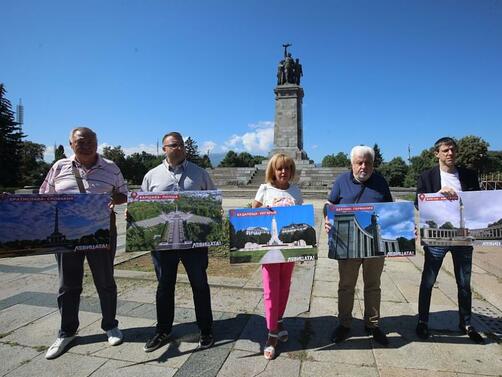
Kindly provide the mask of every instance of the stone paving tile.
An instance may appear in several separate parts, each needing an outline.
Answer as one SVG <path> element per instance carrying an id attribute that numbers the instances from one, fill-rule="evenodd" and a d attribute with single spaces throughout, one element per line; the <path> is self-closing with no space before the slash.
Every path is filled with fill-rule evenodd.
<path id="1" fill-rule="evenodd" d="M 53 312 L 57 311 L 57 309 L 51 308 L 29 306 L 31 305 L 18 304 L 10 307 L 1 311 L 0 312 L 0 329 L 4 334 L 12 331 L 29 323 L 37 320 Z"/>
<path id="2" fill-rule="evenodd" d="M 334 317 L 336 316 L 338 311 L 337 306 L 338 308 L 338 302 L 336 298 L 320 297 L 312 296 L 309 317 L 314 317 L 319 316 L 330 315 Z"/>
<path id="3" fill-rule="evenodd" d="M 337 291 L 338 289 L 338 282 L 330 281 L 319 280 L 315 280 L 313 289 L 312 294 L 315 297 L 317 297 L 336 298 L 338 293 Z"/>
<path id="4" fill-rule="evenodd" d="M 92 377 L 101 377 L 99 376 L 108 377 L 134 377 L 138 376 L 159 377 L 171 377 L 175 375 L 178 370 L 174 368 L 162 367 L 149 364 L 127 362 L 115 360 L 109 360 L 92 374 Z"/>
<path id="5" fill-rule="evenodd" d="M 376 368 L 363 365 L 357 366 L 349 364 L 344 364 L 340 362 L 327 362 L 305 361 L 302 364 L 300 376 L 305 377 L 331 376 L 358 377 L 379 377 L 379 374 Z"/>
<path id="6" fill-rule="evenodd" d="M 155 303 L 156 283 L 152 282 L 138 281 L 136 285 L 132 282 L 130 288 L 124 288 L 124 291 L 119 294 L 118 297 L 120 300 L 127 301 L 139 302 L 144 303 Z M 180 290 L 177 285 L 176 294 L 177 298 L 181 291 L 184 293 L 184 290 Z"/>
<path id="7" fill-rule="evenodd" d="M 381 377 L 404 377 L 402 376 L 411 377 L 456 377 L 458 376 L 455 372 L 426 370 L 403 368 L 380 368 L 379 371 Z"/>
<path id="8" fill-rule="evenodd" d="M 231 352 L 221 369 L 217 375 L 219 377 L 235 377 L 237 370 L 239 377 L 264 376 L 291 376 L 293 377 L 298 375 L 296 371 L 299 367 L 299 361 L 285 358 L 279 358 L 270 362 L 265 359 L 261 353 L 255 353 L 237 350 Z M 284 371 L 280 370 L 281 366 Z M 284 368 L 288 368 L 287 372 Z"/>
<path id="9" fill-rule="evenodd" d="M 141 304 L 128 311 L 124 312 L 121 313 L 124 315 L 134 317 L 145 318 L 152 319 L 152 320 L 156 319 L 156 308 L 155 304 Z"/>
<path id="10" fill-rule="evenodd" d="M 0 359 L 2 362 L 0 366 L 0 375 L 4 375 L 17 368 L 29 362 L 34 358 L 40 354 L 40 352 L 32 348 L 2 343 L 0 341 Z"/>
<path id="11" fill-rule="evenodd" d="M 57 279 L 53 276 L 49 275 L 37 274 L 31 274 L 29 275 L 24 275 L 20 278 L 13 281 L 9 281 L 2 284 L 2 288 L 0 292 L 0 300 L 23 292 L 28 290 L 32 291 L 41 292 L 58 292 L 58 283 Z"/>
<path id="12" fill-rule="evenodd" d="M 49 377 L 60 376 L 85 377 L 91 375 L 91 373 L 103 365 L 107 361 L 103 359 L 72 354 L 68 352 L 55 360 L 46 360 L 43 354 L 40 355 L 11 372 L 6 376 L 26 376 Z"/>

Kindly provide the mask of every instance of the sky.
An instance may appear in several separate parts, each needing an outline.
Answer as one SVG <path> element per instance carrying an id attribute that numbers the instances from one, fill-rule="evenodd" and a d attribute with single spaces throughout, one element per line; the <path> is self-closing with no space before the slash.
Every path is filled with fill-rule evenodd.
<path id="1" fill-rule="evenodd" d="M 70 1 L 2 0 L 0 78 L 14 107 L 21 97 L 25 112 L 23 129 L 29 140 L 47 145 L 49 161 L 55 144 L 67 145 L 69 131 L 75 126 L 87 126 L 97 131 L 100 147 L 121 145 L 127 154 L 143 150 L 155 154 L 157 142 L 165 133 L 176 130 L 196 141 L 201 152 L 213 154 L 234 150 L 266 155 L 272 146 L 277 65 L 283 54 L 283 43 L 292 43 L 289 52 L 303 64 L 303 110 L 304 148 L 310 158 L 319 163 L 326 154 L 349 151 L 356 144 L 379 145 L 385 161 L 397 156 L 417 155 L 440 137 L 447 135 L 459 138 L 474 134 L 486 140 L 492 150 L 502 150 L 502 47 L 502 1 L 492 0 L 378 0 L 331 1 L 217 0 Z"/>

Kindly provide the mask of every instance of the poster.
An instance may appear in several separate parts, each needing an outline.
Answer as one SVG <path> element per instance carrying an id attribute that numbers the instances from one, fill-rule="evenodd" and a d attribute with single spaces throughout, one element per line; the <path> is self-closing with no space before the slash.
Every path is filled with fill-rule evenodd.
<path id="1" fill-rule="evenodd" d="M 145 192 L 131 192 L 128 197 L 127 211 L 128 215 L 126 235 L 126 251 L 163 250 L 171 250 L 190 249 L 198 247 L 215 246 L 221 245 L 223 237 L 222 216 L 222 199 L 221 192 L 217 190 L 207 191 Z"/>
<path id="2" fill-rule="evenodd" d="M 448 198 L 441 194 L 419 194 L 418 199 L 420 222 L 419 226 L 422 244 L 430 246 L 475 246 L 502 247 L 502 191 L 496 190 L 488 190 L 486 191 L 477 191 L 459 192 L 457 196 Z"/>
<path id="3" fill-rule="evenodd" d="M 241 209 L 233 209 L 229 211 L 230 231 L 230 263 L 234 264 L 241 263 L 276 263 L 311 260 L 317 259 L 317 242 L 314 224 L 314 210 L 312 205 L 303 205 L 299 206 L 247 208 Z"/>
<path id="4" fill-rule="evenodd" d="M 414 207 L 413 202 L 390 202 L 386 203 L 351 204 L 331 205 L 327 206 L 327 215 L 332 227 L 328 235 L 329 257 L 336 259 L 348 259 L 357 258 L 411 256 L 415 255 L 415 236 Z"/>
<path id="5" fill-rule="evenodd" d="M 22 194 L 0 196 L 0 257 L 10 257 L 53 253 L 58 252 L 72 252 L 82 250 L 86 251 L 108 249 L 110 241 L 110 210 L 108 205 L 110 201 L 110 194 L 43 194 Z"/>

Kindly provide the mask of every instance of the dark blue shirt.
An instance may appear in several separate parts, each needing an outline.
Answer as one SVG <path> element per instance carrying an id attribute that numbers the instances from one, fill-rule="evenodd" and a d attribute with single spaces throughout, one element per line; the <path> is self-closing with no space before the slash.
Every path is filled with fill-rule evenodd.
<path id="1" fill-rule="evenodd" d="M 333 185 L 328 201 L 334 204 L 351 204 L 355 203 L 357 197 L 360 196 L 358 203 L 368 203 L 389 202 L 393 201 L 388 184 L 383 176 L 374 172 L 366 182 L 362 183 L 358 182 L 350 171 L 342 174 L 338 177 Z M 364 192 L 360 195 L 360 193 L 364 186 Z"/>

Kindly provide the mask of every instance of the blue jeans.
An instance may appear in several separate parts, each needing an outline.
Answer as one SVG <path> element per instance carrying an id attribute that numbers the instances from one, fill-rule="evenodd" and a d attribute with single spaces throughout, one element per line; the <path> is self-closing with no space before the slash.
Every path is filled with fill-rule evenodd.
<path id="1" fill-rule="evenodd" d="M 419 321 L 428 322 L 432 290 L 444 258 L 449 250 L 451 253 L 454 265 L 454 270 L 458 292 L 459 316 L 459 325 L 468 327 L 471 323 L 471 313 L 472 299 L 470 283 L 471 278 L 472 260 L 473 247 L 468 246 L 436 247 L 424 246 L 425 258 L 419 293 Z"/>
<path id="2" fill-rule="evenodd" d="M 171 331 L 174 319 L 175 305 L 175 289 L 178 265 L 180 261 L 183 263 L 191 285 L 193 296 L 197 324 L 202 334 L 208 334 L 212 332 L 212 324 L 213 320 L 211 306 L 210 289 L 208 283 L 206 270 L 208 266 L 208 252 L 207 248 L 197 248 L 190 250 L 183 250 L 153 251 L 151 253 L 154 266 L 158 282 L 156 297 L 157 325 L 157 331 L 168 333 Z"/>

